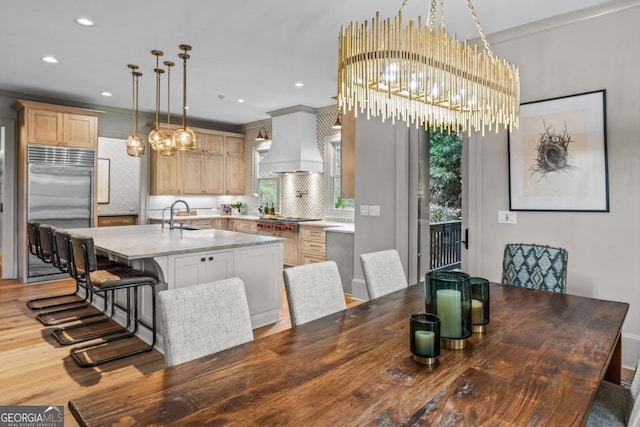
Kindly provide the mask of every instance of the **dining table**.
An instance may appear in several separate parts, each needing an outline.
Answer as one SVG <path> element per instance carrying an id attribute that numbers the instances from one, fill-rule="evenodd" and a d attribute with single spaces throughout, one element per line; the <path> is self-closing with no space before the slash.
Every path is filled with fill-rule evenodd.
<path id="1" fill-rule="evenodd" d="M 305 324 L 296 326 L 233 348 L 148 374 L 142 378 L 69 400 L 69 410 L 81 426 L 222 425 L 251 426 L 581 426 L 586 420 L 602 379 L 619 383 L 621 374 L 621 330 L 629 305 L 625 303 L 490 283 L 490 322 L 483 333 L 473 333 L 464 349 L 442 350 L 434 365 L 417 364 L 410 351 L 409 320 L 411 314 L 425 311 L 424 285 L 414 285 Z"/>

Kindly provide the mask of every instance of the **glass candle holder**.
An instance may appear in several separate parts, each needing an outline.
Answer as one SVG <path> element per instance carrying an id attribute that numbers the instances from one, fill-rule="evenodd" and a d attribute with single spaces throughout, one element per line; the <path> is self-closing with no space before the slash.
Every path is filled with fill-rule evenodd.
<path id="1" fill-rule="evenodd" d="M 440 319 L 436 315 L 425 313 L 415 313 L 410 315 L 410 350 L 413 355 L 414 360 L 419 363 L 430 365 L 435 364 L 440 353 Z"/>
<path id="2" fill-rule="evenodd" d="M 468 338 L 472 333 L 470 276 L 464 272 L 439 271 L 426 273 L 425 287 L 426 311 L 435 314 L 440 318 L 441 325 L 440 329 L 443 349 L 463 349 L 468 343 Z"/>
<path id="3" fill-rule="evenodd" d="M 487 279 L 476 277 L 470 277 L 471 295 L 471 304 L 473 331 L 475 333 L 484 333 L 487 325 L 490 319 L 490 303 L 489 282 Z"/>

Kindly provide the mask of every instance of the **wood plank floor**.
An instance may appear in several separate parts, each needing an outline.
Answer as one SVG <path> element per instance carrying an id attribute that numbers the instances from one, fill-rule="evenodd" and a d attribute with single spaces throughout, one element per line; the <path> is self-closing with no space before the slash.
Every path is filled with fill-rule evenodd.
<path id="1" fill-rule="evenodd" d="M 125 384 L 151 372 L 164 368 L 163 356 L 156 350 L 91 368 L 79 368 L 69 355 L 69 346 L 62 347 L 49 335 L 53 327 L 45 327 L 35 319 L 37 313 L 26 306 L 26 301 L 35 298 L 72 292 L 75 287 L 71 279 L 36 285 L 26 285 L 14 280 L 0 280 L 0 405 L 63 405 L 65 409 L 65 426 L 78 426 L 66 407 L 69 399 L 97 392 L 112 385 Z M 285 295 L 283 309 L 280 313 L 280 319 L 277 323 L 255 330 L 253 335 L 256 339 L 291 327 Z M 347 305 L 352 306 L 360 303 L 346 296 Z"/>

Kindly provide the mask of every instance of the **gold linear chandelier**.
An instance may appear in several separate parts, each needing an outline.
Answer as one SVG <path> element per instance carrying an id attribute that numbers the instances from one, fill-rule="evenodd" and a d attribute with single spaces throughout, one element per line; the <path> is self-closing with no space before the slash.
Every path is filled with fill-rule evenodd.
<path id="1" fill-rule="evenodd" d="M 408 0 L 404 1 L 395 19 L 381 20 L 378 12 L 370 24 L 353 22 L 346 28 L 341 28 L 339 39 L 338 78 L 338 107 L 344 113 L 352 109 L 356 115 L 358 105 L 362 113 L 383 119 L 402 120 L 424 126 L 451 130 L 474 131 L 496 128 L 501 125 L 510 130 L 519 127 L 519 68 L 493 55 L 471 1 L 466 0 L 485 49 L 479 52 L 477 47 L 450 37 L 445 30 L 443 0 L 440 1 L 441 24 L 435 27 L 436 0 L 431 1 L 428 25 L 422 25 L 422 18 L 418 17 L 417 26 L 412 19 L 405 27 L 402 23 L 402 13 Z"/>
<path id="2" fill-rule="evenodd" d="M 170 128 L 170 70 L 176 63 L 169 61 L 164 61 L 164 65 L 167 66 L 167 123 L 165 132 L 161 131 L 160 116 L 160 96 L 161 76 L 165 71 L 159 67 L 160 57 L 165 54 L 159 50 L 152 50 L 151 54 L 156 57 L 156 66 L 153 70 L 156 74 L 156 96 L 154 128 L 148 135 L 149 146 L 164 156 L 175 156 L 178 151 L 194 150 L 196 142 L 195 133 L 186 126 L 186 112 L 187 108 L 186 99 L 187 81 L 186 77 L 187 71 L 187 60 L 191 56 L 187 53 L 192 49 L 190 45 L 182 44 L 178 46 L 183 52 L 177 56 L 183 60 L 183 88 L 182 125 L 172 134 Z M 145 153 L 145 143 L 137 135 L 138 97 L 138 78 L 143 74 L 137 71 L 138 65 L 128 65 L 133 71 L 134 81 L 133 112 L 134 130 L 126 142 L 127 152 L 131 157 L 142 157 Z"/>

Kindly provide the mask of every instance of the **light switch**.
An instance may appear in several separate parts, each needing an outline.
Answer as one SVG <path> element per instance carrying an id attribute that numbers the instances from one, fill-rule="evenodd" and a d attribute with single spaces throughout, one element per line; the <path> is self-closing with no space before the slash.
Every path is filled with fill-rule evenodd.
<path id="1" fill-rule="evenodd" d="M 363 216 L 368 216 L 369 214 L 369 206 L 367 205 L 361 205 L 360 208 L 360 215 Z"/>
<path id="2" fill-rule="evenodd" d="M 518 224 L 517 223 L 517 214 L 516 212 L 508 211 L 498 211 L 498 223 Z"/>
<path id="3" fill-rule="evenodd" d="M 369 206 L 369 215 L 372 216 L 380 216 L 380 206 Z"/>

